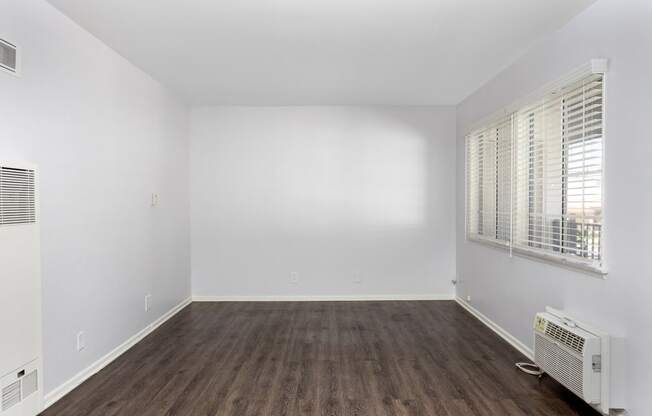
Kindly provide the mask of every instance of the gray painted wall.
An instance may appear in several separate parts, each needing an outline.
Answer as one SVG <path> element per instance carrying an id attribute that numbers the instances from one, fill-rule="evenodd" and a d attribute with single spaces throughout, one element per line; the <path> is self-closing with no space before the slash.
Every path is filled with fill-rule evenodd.
<path id="1" fill-rule="evenodd" d="M 452 295 L 454 291 L 450 281 L 455 273 L 454 234 L 455 110 L 451 107 L 209 107 L 194 109 L 191 117 L 192 283 L 194 296 L 405 296 Z M 291 272 L 298 272 L 298 283 L 291 283 Z"/>
<path id="2" fill-rule="evenodd" d="M 652 389 L 652 365 L 650 321 L 652 314 L 652 274 L 650 270 L 650 237 L 652 233 L 652 195 L 650 191 L 652 147 L 649 131 L 649 122 L 652 111 L 652 2 L 641 0 L 628 1 L 600 0 L 562 29 L 534 45 L 529 52 L 458 106 L 457 141 L 457 273 L 462 282 L 457 290 L 460 297 L 471 296 L 473 306 L 528 345 L 532 345 L 532 317 L 547 305 L 566 310 L 576 317 L 618 335 L 627 336 L 627 401 L 632 416 L 649 415 L 647 397 Z M 606 238 L 606 258 L 610 272 L 606 280 L 518 257 L 511 258 L 505 253 L 464 239 L 464 136 L 472 123 L 596 57 L 610 58 L 610 68 L 607 78 L 606 190 L 605 203 L 607 233 Z"/>
<path id="3" fill-rule="evenodd" d="M 2 36 L 21 47 L 23 73 L 19 78 L 0 72 L 0 159 L 32 161 L 41 166 L 41 213 L 45 391 L 49 392 L 145 327 L 190 294 L 187 110 L 161 86 L 42 0 L 10 0 L 2 2 L 0 17 Z M 79 330 L 86 332 L 86 350 L 76 351 L 76 334 Z M 153 294 L 153 307 L 147 314 L 144 309 L 145 293 Z M 151 192 L 160 193 L 160 207 L 150 208 Z"/>

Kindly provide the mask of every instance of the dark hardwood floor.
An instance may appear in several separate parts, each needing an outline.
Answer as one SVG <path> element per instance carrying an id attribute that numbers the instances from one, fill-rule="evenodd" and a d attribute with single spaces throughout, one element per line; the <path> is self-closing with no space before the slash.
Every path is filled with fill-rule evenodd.
<path id="1" fill-rule="evenodd" d="M 550 378 L 540 380 L 517 370 L 513 363 L 527 359 L 452 301 L 411 301 L 407 302 L 369 302 L 193 303 L 141 342 L 43 413 L 47 416 L 262 415 L 378 415 L 435 415 L 440 416 L 484 415 L 499 416 L 532 415 L 598 415 L 593 410 Z"/>

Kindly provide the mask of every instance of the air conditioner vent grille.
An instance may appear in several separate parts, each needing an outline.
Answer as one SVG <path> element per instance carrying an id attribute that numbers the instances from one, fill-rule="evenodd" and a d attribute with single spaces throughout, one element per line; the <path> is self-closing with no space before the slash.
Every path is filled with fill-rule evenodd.
<path id="1" fill-rule="evenodd" d="M 21 384 L 19 379 L 13 383 L 8 385 L 2 389 L 2 411 L 4 412 L 15 405 L 21 402 Z"/>
<path id="2" fill-rule="evenodd" d="M 535 351 L 536 355 L 535 360 L 545 372 L 549 374 L 570 390 L 581 397 L 585 397 L 583 386 L 583 363 L 581 359 L 570 353 L 557 347 L 554 343 L 538 334 L 535 337 Z"/>
<path id="3" fill-rule="evenodd" d="M 555 324 L 551 322 L 548 322 L 545 330 L 545 334 L 551 338 L 563 344 L 573 350 L 578 352 L 578 353 L 582 354 L 584 349 L 585 339 L 560 326 Z"/>
<path id="4" fill-rule="evenodd" d="M 0 225 L 36 223 L 35 186 L 34 170 L 22 169 L 0 166 Z"/>

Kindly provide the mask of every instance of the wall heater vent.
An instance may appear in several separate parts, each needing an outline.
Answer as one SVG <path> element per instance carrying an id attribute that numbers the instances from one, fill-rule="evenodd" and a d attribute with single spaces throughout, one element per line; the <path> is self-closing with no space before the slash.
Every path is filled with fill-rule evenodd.
<path id="1" fill-rule="evenodd" d="M 0 225 L 19 224 L 36 223 L 35 182 L 34 170 L 0 166 Z"/>
<path id="2" fill-rule="evenodd" d="M 33 164 L 25 162 L 6 162 L 0 161 L 0 416 L 36 416 L 43 410 L 42 351 L 41 314 L 40 241 L 40 229 L 38 221 L 38 168 Z"/>
<path id="3" fill-rule="evenodd" d="M 9 42 L 2 39 L 0 39 L 0 69 L 14 74 L 18 74 L 18 51 L 16 46 Z"/>
<path id="4" fill-rule="evenodd" d="M 2 411 L 4 412 L 8 410 L 12 407 L 17 404 L 21 402 L 21 384 L 20 379 L 10 384 L 2 389 Z"/>
<path id="5" fill-rule="evenodd" d="M 0 415 L 2 415 L 10 409 L 28 399 L 32 395 L 38 391 L 38 370 L 33 369 L 27 374 L 23 376 L 24 370 L 21 370 L 15 378 L 1 388 L 2 395 L 1 398 Z"/>

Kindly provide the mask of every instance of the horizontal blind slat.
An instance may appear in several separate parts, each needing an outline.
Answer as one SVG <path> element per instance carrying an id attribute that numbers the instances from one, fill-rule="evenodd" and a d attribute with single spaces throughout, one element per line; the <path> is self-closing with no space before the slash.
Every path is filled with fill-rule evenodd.
<path id="1" fill-rule="evenodd" d="M 36 221 L 35 189 L 34 176 L 34 171 L 27 169 L 20 169 L 3 166 L 0 166 L 0 225 L 10 225 L 32 223 Z"/>

